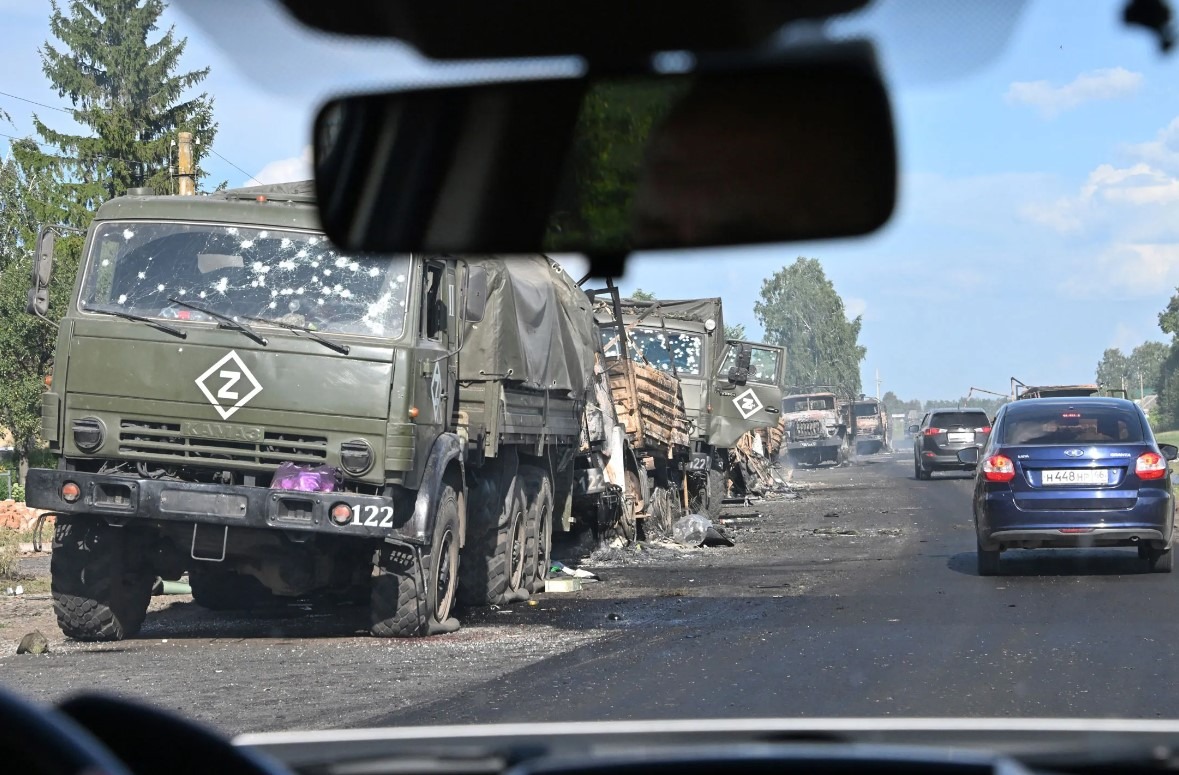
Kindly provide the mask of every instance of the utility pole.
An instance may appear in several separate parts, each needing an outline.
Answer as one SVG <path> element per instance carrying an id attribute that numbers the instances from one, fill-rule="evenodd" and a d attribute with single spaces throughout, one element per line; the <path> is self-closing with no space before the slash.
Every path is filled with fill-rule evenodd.
<path id="1" fill-rule="evenodd" d="M 879 369 L 877 368 L 875 373 L 876 393 L 876 398 L 879 400 L 881 397 L 880 389 L 881 385 L 881 381 Z"/>
<path id="2" fill-rule="evenodd" d="M 1143 379 L 1142 371 L 1140 369 L 1138 373 L 1139 381 L 1139 398 L 1141 399 L 1145 397 Z"/>
<path id="3" fill-rule="evenodd" d="M 178 194 L 184 196 L 190 196 L 195 194 L 193 133 L 185 131 L 178 133 L 177 171 L 178 181 Z"/>

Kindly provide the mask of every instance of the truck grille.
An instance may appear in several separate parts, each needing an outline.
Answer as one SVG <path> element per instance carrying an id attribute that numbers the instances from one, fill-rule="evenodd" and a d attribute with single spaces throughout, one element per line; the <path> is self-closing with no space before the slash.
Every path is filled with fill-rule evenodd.
<path id="1" fill-rule="evenodd" d="M 124 455 L 193 462 L 230 461 L 234 463 L 262 467 L 274 467 L 283 462 L 322 463 L 327 457 L 327 438 L 308 434 L 264 432 L 263 442 L 248 442 L 183 436 L 178 423 L 131 420 L 121 420 L 120 425 L 119 452 Z"/>
<path id="2" fill-rule="evenodd" d="M 800 419 L 793 422 L 791 437 L 795 440 L 817 439 L 824 435 L 823 423 L 817 419 Z"/>

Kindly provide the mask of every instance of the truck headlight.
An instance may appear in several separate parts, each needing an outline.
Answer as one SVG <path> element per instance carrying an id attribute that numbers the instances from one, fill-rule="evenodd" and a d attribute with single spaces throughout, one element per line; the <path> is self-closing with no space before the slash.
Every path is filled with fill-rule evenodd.
<path id="1" fill-rule="evenodd" d="M 93 452 L 101 447 L 105 439 L 105 428 L 101 420 L 91 417 L 73 420 L 72 429 L 74 442 L 78 449 L 84 452 Z"/>
<path id="2" fill-rule="evenodd" d="M 365 440 L 350 440 L 341 444 L 340 453 L 341 466 L 346 472 L 355 476 L 361 475 L 369 471 L 373 467 L 375 456 L 372 446 Z"/>

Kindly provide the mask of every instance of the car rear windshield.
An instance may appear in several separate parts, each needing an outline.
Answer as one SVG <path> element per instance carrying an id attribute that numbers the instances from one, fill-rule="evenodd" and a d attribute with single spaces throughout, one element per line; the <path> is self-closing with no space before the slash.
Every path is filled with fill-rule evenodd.
<path id="1" fill-rule="evenodd" d="M 1133 412 L 1114 407 L 1056 407 L 1039 407 L 1033 410 L 1009 414 L 1004 420 L 1002 431 L 1003 443 L 1014 445 L 1039 445 L 1126 442 L 1132 443 L 1143 441 L 1143 429 L 1139 417 Z"/>
<path id="2" fill-rule="evenodd" d="M 987 427 L 990 423 L 988 416 L 982 412 L 946 412 L 932 414 L 930 421 L 930 426 L 944 428 L 966 427 L 971 429 Z"/>

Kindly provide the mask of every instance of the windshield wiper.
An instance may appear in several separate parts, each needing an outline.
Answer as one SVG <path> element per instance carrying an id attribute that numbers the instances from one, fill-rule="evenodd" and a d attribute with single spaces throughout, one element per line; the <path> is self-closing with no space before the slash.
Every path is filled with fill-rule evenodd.
<path id="1" fill-rule="evenodd" d="M 156 319 L 116 309 L 83 305 L 82 309 L 87 312 L 104 314 L 148 324 L 160 330 L 183 339 L 187 339 L 187 332 Z"/>
<path id="2" fill-rule="evenodd" d="M 252 329 L 235 318 L 212 310 L 204 306 L 195 304 L 173 297 L 169 297 L 169 301 L 175 304 L 195 310 L 221 321 L 220 327 L 228 328 L 239 331 L 257 343 L 266 346 L 268 341 Z"/>
<path id="3" fill-rule="evenodd" d="M 346 355 L 350 353 L 350 346 L 333 341 L 323 336 L 308 326 L 303 326 L 262 318 L 247 316 L 241 316 L 250 321 L 279 327 L 288 330 L 304 333 L 310 338 L 335 351 Z"/>

